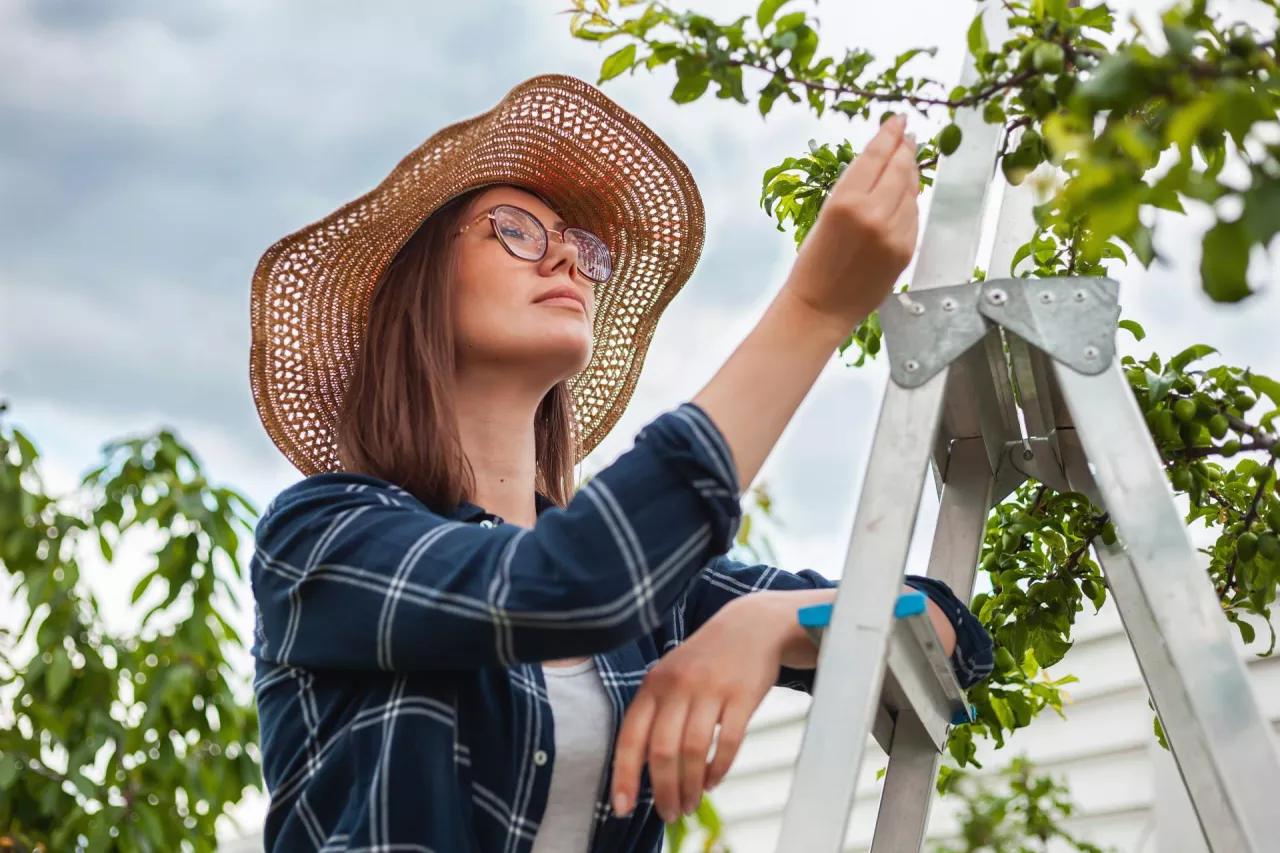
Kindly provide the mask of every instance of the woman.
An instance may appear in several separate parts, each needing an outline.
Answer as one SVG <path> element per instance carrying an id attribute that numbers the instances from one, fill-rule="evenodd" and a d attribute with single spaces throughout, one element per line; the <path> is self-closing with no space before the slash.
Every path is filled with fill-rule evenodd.
<path id="1" fill-rule="evenodd" d="M 810 689 L 816 652 L 797 626 L 796 608 L 833 598 L 833 583 L 808 570 L 797 574 L 727 560 L 740 517 L 739 499 L 835 348 L 884 298 L 911 256 L 917 233 L 915 144 L 892 119 L 840 179 L 775 300 L 753 331 L 698 395 L 644 427 L 630 450 L 574 493 L 573 467 L 615 423 L 634 386 L 656 319 L 693 270 L 704 236 L 703 206 L 687 169 L 644 125 L 581 80 L 549 75 L 522 83 L 489 113 L 442 130 L 407 157 L 377 189 L 269 249 L 254 278 L 252 380 L 263 422 L 278 445 L 307 477 L 274 499 L 259 523 L 252 577 L 258 614 L 255 648 L 264 774 L 272 799 L 264 836 L 271 850 L 502 851 L 654 851 L 660 847 L 663 823 L 693 809 L 729 769 L 750 715 L 773 684 Z M 930 597 L 930 616 L 964 683 L 990 670 L 990 642 L 963 604 L 937 581 L 907 578 Z"/>

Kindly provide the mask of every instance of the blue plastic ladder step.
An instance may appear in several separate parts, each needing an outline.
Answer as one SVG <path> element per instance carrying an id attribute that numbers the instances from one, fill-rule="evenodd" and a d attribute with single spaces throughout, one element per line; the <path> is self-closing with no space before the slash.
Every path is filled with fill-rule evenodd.
<path id="1" fill-rule="evenodd" d="M 901 593 L 895 604 L 894 613 L 895 618 L 905 618 L 926 612 L 927 598 L 922 592 Z M 832 602 L 800 608 L 798 612 L 799 624 L 803 627 L 825 627 L 829 624 L 833 607 Z"/>

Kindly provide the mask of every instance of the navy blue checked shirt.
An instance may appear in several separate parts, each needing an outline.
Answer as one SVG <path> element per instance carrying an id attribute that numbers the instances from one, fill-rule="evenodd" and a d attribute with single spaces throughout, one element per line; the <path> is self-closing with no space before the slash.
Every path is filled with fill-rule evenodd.
<path id="1" fill-rule="evenodd" d="M 545 808 L 555 756 L 553 721 L 540 661 L 592 654 L 613 706 L 615 733 L 648 668 L 733 599 L 763 589 L 810 589 L 835 585 L 817 573 L 743 564 L 726 558 L 740 520 L 739 484 L 731 455 L 719 431 L 700 408 L 687 403 L 646 425 L 631 449 L 584 485 L 564 509 L 541 501 L 535 527 L 510 526 L 471 503 L 442 516 L 392 484 L 366 476 L 335 473 L 309 476 L 276 496 L 259 522 L 251 575 L 257 611 L 254 649 L 264 777 L 271 799 L 264 832 L 268 851 L 359 851 L 375 853 L 528 853 Z M 592 853 L 657 852 L 664 832 L 645 772 L 637 805 L 627 818 L 612 813 L 605 778 L 597 797 Z M 986 676 L 993 665 L 990 639 L 964 605 L 940 582 L 908 576 L 907 582 L 941 604 L 956 624 L 959 640 L 952 664 L 966 686 Z M 814 672 L 783 669 L 778 684 L 809 691 Z"/>

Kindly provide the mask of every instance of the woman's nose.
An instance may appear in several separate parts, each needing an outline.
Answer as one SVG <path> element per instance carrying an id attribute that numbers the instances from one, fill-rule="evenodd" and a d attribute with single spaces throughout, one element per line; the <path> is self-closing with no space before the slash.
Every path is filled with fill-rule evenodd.
<path id="1" fill-rule="evenodd" d="M 542 262 L 543 269 L 539 270 L 545 275 L 551 275 L 560 270 L 563 265 L 568 264 L 570 276 L 576 280 L 581 278 L 580 273 L 577 267 L 578 255 L 577 246 L 570 242 L 565 241 L 562 233 L 556 232 L 550 232 L 548 236 L 548 243 L 547 250 Z"/>

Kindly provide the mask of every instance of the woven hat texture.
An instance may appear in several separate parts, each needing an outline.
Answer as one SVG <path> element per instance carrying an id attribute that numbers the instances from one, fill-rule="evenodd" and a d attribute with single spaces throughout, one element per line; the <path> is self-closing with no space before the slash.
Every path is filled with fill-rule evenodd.
<path id="1" fill-rule="evenodd" d="M 336 442 L 337 419 L 345 387 L 361 346 L 371 295 L 384 269 L 425 218 L 449 200 L 473 188 L 510 183 L 541 195 L 568 223 L 599 234 L 614 256 L 614 276 L 597 289 L 593 356 L 584 370 L 570 379 L 580 437 L 579 459 L 596 446 L 615 424 L 631 397 L 660 314 L 691 275 L 704 243 L 705 217 L 701 197 L 687 166 L 650 129 L 588 82 L 562 75 L 542 75 L 517 84 L 492 110 L 441 129 L 408 155 L 376 187 L 321 220 L 278 241 L 261 257 L 252 280 L 250 380 L 257 409 L 271 439 L 304 475 L 340 470 Z"/>

